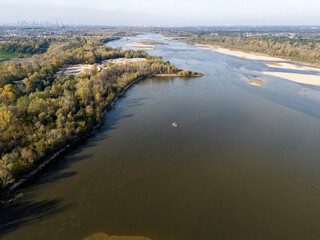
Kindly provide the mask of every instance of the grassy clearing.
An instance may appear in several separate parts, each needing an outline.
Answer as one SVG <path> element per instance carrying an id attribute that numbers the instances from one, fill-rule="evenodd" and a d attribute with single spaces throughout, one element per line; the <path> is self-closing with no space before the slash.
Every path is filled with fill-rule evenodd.
<path id="1" fill-rule="evenodd" d="M 14 52 L 8 52 L 0 48 L 0 60 L 15 58 L 16 58 L 20 55 L 22 57 L 28 57 L 32 55 L 30 54 L 21 54 Z"/>

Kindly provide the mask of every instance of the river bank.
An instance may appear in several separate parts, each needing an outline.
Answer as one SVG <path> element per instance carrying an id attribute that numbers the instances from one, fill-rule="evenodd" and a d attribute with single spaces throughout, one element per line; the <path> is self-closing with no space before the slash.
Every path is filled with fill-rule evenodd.
<path id="1" fill-rule="evenodd" d="M 284 69 L 297 70 L 307 71 L 320 72 L 320 68 L 313 67 L 309 66 L 299 65 L 293 63 L 283 62 L 265 62 L 263 63 L 269 67 L 272 67 Z"/>
<path id="2" fill-rule="evenodd" d="M 15 190 L 26 182 L 32 178 L 42 170 L 42 169 L 59 156 L 77 143 L 92 136 L 98 128 L 102 126 L 103 122 L 104 121 L 100 121 L 97 125 L 93 127 L 93 129 L 89 131 L 82 136 L 76 139 L 73 143 L 69 144 L 67 144 L 64 148 L 57 150 L 53 155 L 49 156 L 42 162 L 37 166 L 30 171 L 27 175 L 21 178 L 16 182 L 11 185 L 10 185 L 5 189 L 0 192 L 1 193 L 0 198 L 1 196 L 4 200 L 0 200 L 0 204 L 7 204 L 11 203 L 15 200 L 19 200 L 16 196 L 20 194 L 20 192 L 16 195 L 8 197 L 11 192 Z M 103 114 L 105 114 L 106 111 L 110 111 L 113 107 L 115 103 L 119 98 L 119 97 L 123 96 L 126 91 L 136 83 L 140 81 L 153 76 L 144 76 L 136 79 L 128 83 L 119 93 L 115 95 L 113 99 L 105 106 L 105 110 Z"/>
<path id="3" fill-rule="evenodd" d="M 188 68 L 205 74 L 202 79 L 164 78 L 152 78 L 136 84 L 117 102 L 112 111 L 106 113 L 102 127 L 91 137 L 68 150 L 15 192 L 23 192 L 24 196 L 17 203 L 0 208 L 1 230 L 0 238 L 4 240 L 54 240 L 58 239 L 79 240 L 96 233 L 104 232 L 112 239 L 114 235 L 145 236 L 151 239 L 232 239 L 236 236 L 241 239 L 315 239 L 319 235 L 320 213 L 319 199 L 320 179 L 318 158 L 320 150 L 317 143 L 320 139 L 319 119 L 319 102 L 319 90 L 313 87 L 303 86 L 261 75 L 264 67 L 260 62 L 235 59 L 228 55 L 205 51 L 184 43 L 171 41 L 169 45 L 150 51 L 150 55 L 159 55 L 181 69 L 189 62 Z M 262 87 L 252 86 L 246 82 L 254 78 L 266 81 Z M 115 47 L 126 47 L 123 39 L 111 43 Z M 155 41 L 162 41 L 161 35 L 146 36 Z M 172 128 L 172 122 L 177 122 L 180 128 Z"/>
<path id="4" fill-rule="evenodd" d="M 271 57 L 267 55 L 255 53 L 251 53 L 234 50 L 229 49 L 216 46 L 201 44 L 194 44 L 199 48 L 208 50 L 212 50 L 217 52 L 234 56 L 248 59 L 264 61 L 287 61 L 284 59 L 275 57 Z"/>
<path id="5" fill-rule="evenodd" d="M 277 77 L 286 79 L 293 82 L 300 83 L 308 85 L 316 86 L 320 86 L 320 75 L 315 75 L 296 73 L 285 72 L 281 72 L 275 71 L 276 72 L 270 71 L 264 71 L 263 74 Z"/>
<path id="6" fill-rule="evenodd" d="M 154 45 L 149 45 L 137 42 L 133 42 L 131 43 L 127 43 L 126 46 L 132 47 L 142 50 L 154 50 L 156 46 Z"/>
<path id="7" fill-rule="evenodd" d="M 69 149 L 74 146 L 79 142 L 86 139 L 95 134 L 95 132 L 98 128 L 102 126 L 103 122 L 104 121 L 100 121 L 97 125 L 87 132 L 82 136 L 74 140 L 74 142 L 68 144 L 63 148 L 58 150 L 53 154 L 49 156 L 43 161 L 38 165 L 32 169 L 29 173 L 21 178 L 16 182 L 11 185 L 7 186 L 4 190 L 0 191 L 0 198 L 5 199 L 3 200 L 0 199 L 0 204 L 5 205 L 13 202 L 21 197 L 20 192 L 15 195 L 10 195 L 11 193 L 32 178 L 37 174 L 45 167 L 54 160 Z M 125 86 L 121 89 L 119 93 L 116 94 L 110 102 L 106 104 L 103 114 L 107 111 L 110 111 L 114 106 L 117 100 L 125 94 L 128 89 L 138 82 L 145 79 L 155 77 L 186 77 L 178 74 L 157 74 L 155 75 L 148 75 L 137 78 L 131 81 Z M 203 75 L 200 73 L 195 74 L 189 77 L 200 77 Z"/>
<path id="8" fill-rule="evenodd" d="M 268 67 L 270 67 L 267 70 L 262 72 L 263 74 L 276 77 L 283 78 L 290 81 L 303 84 L 315 86 L 320 86 L 320 68 L 315 68 L 317 67 L 299 65 L 293 62 L 288 62 L 288 60 L 257 53 L 251 53 L 234 50 L 223 48 L 216 46 L 200 44 L 196 44 L 197 47 L 203 49 L 215 51 L 220 53 L 242 58 L 260 61 Z M 292 73 L 291 70 L 297 71 Z"/>

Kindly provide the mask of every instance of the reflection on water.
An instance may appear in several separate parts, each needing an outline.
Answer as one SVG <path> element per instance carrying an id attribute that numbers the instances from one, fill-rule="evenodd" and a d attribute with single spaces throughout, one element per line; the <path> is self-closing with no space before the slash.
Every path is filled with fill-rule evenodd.
<path id="1" fill-rule="evenodd" d="M 319 155 L 320 131 L 318 101 L 314 96 L 319 89 L 303 86 L 306 97 L 298 95 L 301 85 L 273 79 L 263 79 L 266 83 L 261 87 L 249 85 L 248 80 L 259 76 L 264 67 L 260 62 L 240 59 L 204 50 L 180 42 L 170 42 L 169 45 L 159 46 L 149 53 L 160 55 L 179 67 L 203 72 L 205 77 L 188 79 L 172 78 L 154 78 L 141 81 L 128 91 L 125 97 L 120 99 L 113 110 L 107 113 L 104 125 L 95 136 L 75 147 L 58 159 L 26 186 L 19 190 L 26 194 L 24 198 L 14 206 L 0 210 L 1 221 L 0 236 L 4 240 L 29 239 L 82 239 L 95 233 L 104 232 L 111 235 L 144 236 L 154 240 L 202 239 L 318 239 L 320 232 L 320 166 Z M 154 41 L 163 41 L 161 36 L 153 35 Z M 114 46 L 123 44 L 123 39 L 112 43 Z M 172 128 L 172 122 L 177 122 L 180 128 Z"/>

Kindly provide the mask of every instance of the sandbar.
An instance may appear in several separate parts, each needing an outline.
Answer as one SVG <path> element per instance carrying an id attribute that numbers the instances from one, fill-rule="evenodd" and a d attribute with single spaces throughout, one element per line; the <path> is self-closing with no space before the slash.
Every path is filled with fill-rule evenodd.
<path id="1" fill-rule="evenodd" d="M 281 72 L 263 72 L 263 74 L 278 77 L 282 78 L 295 82 L 310 85 L 316 86 L 320 86 L 320 75 L 299 74 L 295 73 Z"/>
<path id="2" fill-rule="evenodd" d="M 259 86 L 260 87 L 264 85 L 264 81 L 263 81 L 259 79 L 254 78 L 254 79 L 249 80 L 248 83 L 255 86 Z"/>
<path id="3" fill-rule="evenodd" d="M 307 66 L 298 65 L 293 63 L 275 62 L 264 62 L 264 64 L 270 67 L 272 67 L 284 69 L 298 70 L 307 71 L 311 71 L 320 72 L 320 68 L 318 68 Z"/>
<path id="4" fill-rule="evenodd" d="M 203 49 L 212 50 L 217 52 L 234 56 L 248 59 L 266 61 L 287 61 L 284 59 L 273 57 L 272 57 L 262 54 L 254 53 L 250 53 L 233 50 L 228 49 L 219 47 L 217 46 L 208 45 L 200 44 L 196 44 L 197 47 Z"/>

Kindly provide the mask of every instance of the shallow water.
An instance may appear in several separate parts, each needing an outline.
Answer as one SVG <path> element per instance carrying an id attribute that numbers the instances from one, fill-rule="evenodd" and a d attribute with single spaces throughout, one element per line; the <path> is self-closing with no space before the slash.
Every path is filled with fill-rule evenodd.
<path id="1" fill-rule="evenodd" d="M 15 205 L 0 210 L 0 238 L 5 240 L 28 239 L 36 240 L 81 239 L 96 232 L 103 232 L 114 235 L 146 236 L 154 240 L 203 239 L 318 239 L 320 232 L 320 132 L 319 87 L 312 87 L 262 75 L 267 66 L 258 61 L 247 60 L 197 48 L 181 42 L 169 42 L 159 35 L 146 35 L 142 37 L 170 43 L 147 52 L 154 55 L 160 55 L 178 67 L 203 72 L 203 78 L 182 79 L 178 78 L 153 78 L 142 81 L 132 87 L 116 104 L 115 108 L 107 113 L 104 126 L 91 138 L 70 150 L 51 164 L 18 192 L 23 192 L 26 196 Z M 266 82 L 262 87 L 249 85 L 246 81 L 258 76 Z M 126 41 L 122 39 L 108 44 L 125 47 Z M 177 122 L 180 128 L 172 128 L 172 122 Z M 127 41 L 135 41 L 139 38 L 131 38 Z"/>

